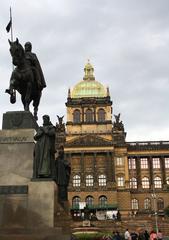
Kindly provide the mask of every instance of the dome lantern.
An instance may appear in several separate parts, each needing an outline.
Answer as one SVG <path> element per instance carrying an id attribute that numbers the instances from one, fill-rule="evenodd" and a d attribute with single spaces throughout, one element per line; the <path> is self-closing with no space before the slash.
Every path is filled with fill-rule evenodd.
<path id="1" fill-rule="evenodd" d="M 95 80 L 94 73 L 94 69 L 92 65 L 91 66 L 90 61 L 88 58 L 88 61 L 86 65 L 85 66 L 84 70 L 85 74 L 83 78 L 83 80 Z"/>

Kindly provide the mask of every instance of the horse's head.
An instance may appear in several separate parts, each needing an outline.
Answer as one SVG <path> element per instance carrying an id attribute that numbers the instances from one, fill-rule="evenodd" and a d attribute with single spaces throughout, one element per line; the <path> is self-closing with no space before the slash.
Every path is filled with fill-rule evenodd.
<path id="1" fill-rule="evenodd" d="M 13 59 L 13 63 L 16 67 L 17 66 L 22 62 L 25 55 L 24 50 L 21 44 L 20 44 L 18 39 L 16 37 L 16 41 L 12 42 L 13 41 L 8 40 L 10 45 L 10 52 Z"/>

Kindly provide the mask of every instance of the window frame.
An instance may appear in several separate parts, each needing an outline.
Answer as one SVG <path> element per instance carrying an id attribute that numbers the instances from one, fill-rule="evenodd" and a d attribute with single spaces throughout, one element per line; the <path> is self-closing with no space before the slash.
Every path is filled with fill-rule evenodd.
<path id="1" fill-rule="evenodd" d="M 72 183 L 73 187 L 80 187 L 81 183 L 81 179 L 80 175 L 77 174 L 73 176 L 73 178 Z"/>
<path id="2" fill-rule="evenodd" d="M 86 117 L 85 121 L 86 119 L 86 123 L 93 123 L 94 121 L 94 113 L 92 109 L 86 109 L 85 113 Z"/>
<path id="3" fill-rule="evenodd" d="M 101 173 L 98 177 L 98 185 L 101 186 L 106 186 L 107 184 L 107 182 L 106 175 L 102 174 Z"/>
<path id="4" fill-rule="evenodd" d="M 81 113 L 79 109 L 75 109 L 73 112 L 73 123 L 80 123 L 81 121 Z"/>
<path id="5" fill-rule="evenodd" d="M 146 158 L 140 158 L 140 165 L 141 169 L 148 169 L 148 159 Z"/>
<path id="6" fill-rule="evenodd" d="M 86 187 L 93 187 L 94 183 L 94 179 L 93 175 L 89 174 L 90 175 L 86 175 L 85 182 Z"/>
<path id="7" fill-rule="evenodd" d="M 160 169 L 160 158 L 159 157 L 155 157 L 151 159 L 153 160 L 152 161 L 153 169 Z"/>
<path id="8" fill-rule="evenodd" d="M 141 181 L 142 183 L 142 188 L 145 189 L 149 189 L 150 187 L 150 181 L 148 177 L 144 176 Z"/>
<path id="9" fill-rule="evenodd" d="M 99 108 L 101 109 L 98 109 L 97 115 L 98 119 L 98 122 L 105 122 L 106 118 L 105 120 L 106 113 L 104 109 L 103 108 Z"/>

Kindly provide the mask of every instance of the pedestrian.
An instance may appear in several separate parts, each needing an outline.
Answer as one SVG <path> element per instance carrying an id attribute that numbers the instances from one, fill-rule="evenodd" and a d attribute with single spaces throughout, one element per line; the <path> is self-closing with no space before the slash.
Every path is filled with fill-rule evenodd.
<path id="1" fill-rule="evenodd" d="M 127 228 L 124 234 L 124 236 L 125 240 L 131 240 L 131 237 L 129 232 Z"/>
<path id="2" fill-rule="evenodd" d="M 150 234 L 150 240 L 157 240 L 157 235 L 153 229 Z"/>
<path id="3" fill-rule="evenodd" d="M 145 240 L 149 240 L 150 236 L 147 230 L 145 230 L 144 235 Z"/>
<path id="4" fill-rule="evenodd" d="M 158 240 L 162 240 L 163 238 L 163 236 L 161 230 L 159 230 L 157 234 L 157 238 Z"/>

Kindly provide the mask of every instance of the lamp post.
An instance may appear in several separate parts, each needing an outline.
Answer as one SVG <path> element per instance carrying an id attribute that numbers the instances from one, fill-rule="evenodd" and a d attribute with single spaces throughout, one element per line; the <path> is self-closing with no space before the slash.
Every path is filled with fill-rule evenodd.
<path id="1" fill-rule="evenodd" d="M 158 219 L 157 204 L 157 196 L 153 187 L 153 193 L 151 195 L 153 200 L 154 210 L 155 222 L 156 230 L 157 235 L 158 233 Z"/>

